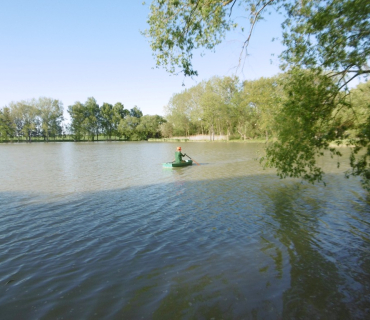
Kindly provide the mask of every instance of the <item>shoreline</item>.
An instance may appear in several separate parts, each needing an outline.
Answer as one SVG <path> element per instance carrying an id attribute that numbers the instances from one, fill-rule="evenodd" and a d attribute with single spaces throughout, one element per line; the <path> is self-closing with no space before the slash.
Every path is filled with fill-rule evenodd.
<path id="1" fill-rule="evenodd" d="M 0 141 L 0 144 L 15 144 L 48 143 L 77 143 L 100 142 L 141 142 L 145 141 L 150 142 L 182 142 L 180 143 L 189 142 L 216 143 L 244 143 L 249 144 L 258 143 L 265 144 L 269 142 L 264 139 L 252 139 L 242 140 L 238 139 L 226 140 L 221 139 L 210 141 L 212 140 L 201 139 L 179 138 L 150 138 L 147 140 L 140 140 L 138 141 L 106 139 L 96 140 L 82 140 L 76 141 L 72 139 L 50 140 L 33 140 L 29 141 L 25 140 L 14 140 Z M 333 142 L 329 142 L 329 147 L 332 148 L 354 147 L 354 145 L 348 143 L 350 142 L 344 140 L 339 143 Z"/>
<path id="2" fill-rule="evenodd" d="M 264 143 L 267 141 L 265 140 L 254 139 L 242 140 L 220 140 L 222 139 L 210 141 L 212 140 L 199 139 L 179 138 L 160 138 L 154 139 L 156 138 L 151 138 L 146 141 L 151 142 L 198 142 L 217 143 L 229 143 L 227 142 L 236 143 Z"/>

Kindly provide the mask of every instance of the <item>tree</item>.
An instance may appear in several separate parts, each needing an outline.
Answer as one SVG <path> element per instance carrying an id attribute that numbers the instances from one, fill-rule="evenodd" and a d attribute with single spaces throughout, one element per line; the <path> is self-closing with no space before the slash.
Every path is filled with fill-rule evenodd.
<path id="1" fill-rule="evenodd" d="M 60 101 L 51 98 L 41 97 L 36 103 L 41 121 L 41 133 L 47 141 L 49 139 L 50 135 L 54 135 L 54 137 L 62 132 L 63 110 L 63 105 Z"/>
<path id="2" fill-rule="evenodd" d="M 112 123 L 114 135 L 119 137 L 119 139 L 122 135 L 120 131 L 119 130 L 119 125 L 121 121 L 122 120 L 131 113 L 130 112 L 130 111 L 124 108 L 123 104 L 119 102 L 118 102 L 114 105 L 113 110 L 113 112 Z"/>
<path id="3" fill-rule="evenodd" d="M 286 19 L 282 25 L 283 33 L 283 43 L 287 49 L 280 55 L 283 70 L 288 70 L 288 75 L 283 87 L 287 98 L 282 104 L 279 115 L 279 124 L 276 134 L 278 141 L 268 144 L 264 165 L 276 167 L 281 177 L 289 176 L 300 177 L 311 182 L 322 180 L 322 171 L 316 164 L 316 157 L 321 155 L 323 150 L 327 150 L 332 154 L 340 154 L 330 147 L 330 142 L 344 137 L 342 133 L 348 129 L 357 130 L 356 138 L 352 140 L 356 147 L 351 157 L 352 174 L 361 176 L 365 184 L 370 182 L 369 156 L 358 158 L 360 150 L 370 148 L 370 135 L 366 133 L 370 126 L 368 112 L 366 117 L 367 121 L 361 126 L 349 128 L 347 122 L 342 122 L 343 109 L 353 110 L 348 86 L 353 79 L 364 77 L 370 73 L 368 65 L 370 54 L 370 5 L 368 0 L 264 0 L 260 1 L 246 0 L 178 0 L 174 1 L 154 0 L 151 5 L 151 13 L 148 20 L 149 28 L 145 33 L 150 39 L 153 52 L 157 60 L 157 66 L 165 66 L 169 72 L 176 73 L 179 68 L 187 77 L 198 74 L 192 65 L 193 53 L 198 49 L 214 49 L 223 39 L 227 31 L 237 27 L 232 18 L 233 8 L 236 3 L 249 11 L 251 20 L 250 30 L 246 34 L 241 53 L 245 52 L 251 38 L 254 25 L 261 18 L 265 8 L 269 6 L 286 13 Z M 287 125 L 297 125 L 296 130 L 290 130 Z M 308 115 L 313 118 L 308 122 Z"/>
<path id="4" fill-rule="evenodd" d="M 235 97 L 241 88 L 237 78 L 226 77 L 222 78 L 218 77 L 214 77 L 207 81 L 204 81 L 193 87 L 184 90 L 180 93 L 174 94 L 166 108 L 166 118 L 169 124 L 163 127 L 164 135 L 168 136 L 169 133 L 176 135 L 204 134 L 207 130 L 210 135 L 210 139 L 213 140 L 215 134 L 225 134 L 230 135 L 233 129 L 234 121 L 232 109 L 235 105 L 236 101 Z"/>
<path id="5" fill-rule="evenodd" d="M 188 136 L 190 131 L 191 126 L 190 113 L 190 106 L 188 103 L 188 93 L 186 89 L 185 91 L 179 94 L 173 95 L 169 102 L 168 106 L 166 108 L 166 117 L 168 121 L 172 123 L 173 130 L 173 134 L 181 136 Z"/>
<path id="6" fill-rule="evenodd" d="M 228 138 L 231 136 L 232 129 L 235 124 L 234 110 L 236 106 L 237 101 L 237 97 L 240 91 L 240 85 L 238 77 L 213 77 L 207 84 L 206 89 L 212 88 L 213 93 L 217 96 L 217 115 L 215 123 L 218 128 L 218 132 L 221 136 L 221 134 L 226 133 Z"/>
<path id="7" fill-rule="evenodd" d="M 151 13 L 147 21 L 150 28 L 143 33 L 149 37 L 152 50 L 157 60 L 157 66 L 162 66 L 172 73 L 176 73 L 178 66 L 185 75 L 190 76 L 197 75 L 197 71 L 193 69 L 192 64 L 193 51 L 199 48 L 213 49 L 216 45 L 220 43 L 224 37 L 226 31 L 234 27 L 233 22 L 229 19 L 226 8 L 234 2 L 229 0 L 224 1 L 216 0 L 178 0 L 174 1 L 154 0 L 150 7 Z"/>
<path id="8" fill-rule="evenodd" d="M 246 34 L 245 41 L 242 47 L 243 52 L 247 47 L 252 36 L 253 28 L 257 21 L 263 18 L 266 7 L 286 13 L 287 19 L 282 23 L 284 42 L 288 49 L 283 53 L 283 57 L 286 62 L 310 68 L 318 65 L 333 70 L 341 69 L 340 75 L 353 74 L 354 76 L 370 72 L 366 69 L 369 52 L 369 46 L 368 39 L 370 35 L 369 16 L 369 5 L 367 0 L 333 0 L 329 1 L 311 0 L 296 0 L 292 1 L 284 0 L 182 0 L 170 1 L 162 0 L 153 0 L 150 7 L 150 14 L 147 21 L 150 28 L 143 32 L 150 39 L 150 44 L 157 61 L 157 66 L 163 66 L 170 72 L 176 72 L 178 67 L 186 76 L 197 75 L 197 71 L 192 68 L 192 61 L 194 50 L 201 49 L 213 50 L 224 38 L 227 31 L 237 28 L 238 24 L 233 19 L 233 9 L 236 4 L 249 13 L 250 21 L 249 31 L 245 32 L 245 26 L 241 26 L 241 30 Z"/>
<path id="9" fill-rule="evenodd" d="M 166 118 L 169 123 L 162 127 L 164 136 L 175 135 L 204 134 L 207 130 L 212 141 L 215 133 L 221 135 L 226 134 L 228 139 L 231 135 L 238 134 L 243 139 L 265 137 L 272 133 L 276 125 L 275 116 L 280 109 L 280 101 L 283 95 L 281 82 L 284 76 L 278 76 L 271 78 L 263 78 L 253 81 L 247 81 L 241 84 L 237 77 L 214 77 L 207 81 L 203 81 L 195 86 L 184 90 L 180 93 L 174 94 L 166 108 Z"/>
<path id="10" fill-rule="evenodd" d="M 266 150 L 266 156 L 261 159 L 265 162 L 265 166 L 271 166 L 277 168 L 278 175 L 282 178 L 288 177 L 301 177 L 309 182 L 322 181 L 323 177 L 323 171 L 317 164 L 317 158 L 324 155 L 323 150 L 328 150 L 332 156 L 337 155 L 342 155 L 333 147 L 331 147 L 330 142 L 344 138 L 346 128 L 340 130 L 342 125 L 335 116 L 336 110 L 347 107 L 346 95 L 338 95 L 336 83 L 329 77 L 325 75 L 319 75 L 315 72 L 298 69 L 290 73 L 290 77 L 286 82 L 285 92 L 287 92 L 287 97 L 283 103 L 282 108 L 277 117 L 277 121 L 279 124 L 277 132 L 278 140 L 270 143 Z"/>
<path id="11" fill-rule="evenodd" d="M 119 133 L 124 136 L 127 140 L 141 140 L 139 136 L 137 135 L 136 128 L 139 124 L 140 122 L 140 118 L 128 115 L 125 118 L 121 120 L 119 125 L 118 128 Z"/>
<path id="12" fill-rule="evenodd" d="M 201 97 L 203 96 L 205 89 L 205 82 L 203 81 L 195 86 L 190 88 L 186 90 L 186 95 L 187 105 L 189 109 L 188 115 L 191 122 L 192 134 L 196 133 L 204 135 L 205 131 L 205 122 L 203 118 L 203 112 L 201 104 Z"/>
<path id="13" fill-rule="evenodd" d="M 84 125 L 85 115 L 85 107 L 82 103 L 78 102 L 76 102 L 76 103 L 68 107 L 68 112 L 71 118 L 70 131 L 72 132 L 73 138 L 76 141 L 82 140 L 81 139 L 85 133 Z"/>
<path id="14" fill-rule="evenodd" d="M 133 106 L 135 107 L 131 109 L 130 112 L 130 116 L 132 117 L 141 118 L 143 115 L 142 111 L 137 106 Z"/>
<path id="15" fill-rule="evenodd" d="M 89 97 L 85 103 L 85 118 L 83 122 L 83 125 L 86 132 L 92 141 L 94 141 L 94 140 L 95 134 L 98 141 L 99 130 L 101 121 L 100 120 L 100 111 L 99 106 L 96 101 L 93 97 Z"/>
<path id="16" fill-rule="evenodd" d="M 370 73 L 367 63 L 370 55 L 370 6 L 367 0 L 333 0 L 331 1 L 306 1 L 286 4 L 286 8 L 289 15 L 285 26 L 283 43 L 288 47 L 281 56 L 283 63 L 283 68 L 289 68 L 288 84 L 285 86 L 288 98 L 283 105 L 281 112 L 283 120 L 294 114 L 296 127 L 300 132 L 289 131 L 287 122 L 281 122 L 278 133 L 278 141 L 270 144 L 267 148 L 266 160 L 265 165 L 272 165 L 278 169 L 278 174 L 283 177 L 288 176 L 301 177 L 311 182 L 322 180 L 323 173 L 320 167 L 316 165 L 316 160 L 326 149 L 332 156 L 341 154 L 329 145 L 331 141 L 345 138 L 344 133 L 351 129 L 359 131 L 350 142 L 355 146 L 350 159 L 350 163 L 353 169 L 351 174 L 361 176 L 365 187 L 370 188 L 370 181 L 368 155 L 356 159 L 359 151 L 364 148 L 369 151 L 370 135 L 362 134 L 370 125 L 367 121 L 363 126 L 355 128 L 354 122 L 349 122 L 342 116 L 344 110 L 354 110 L 350 91 L 348 86 L 353 79 L 361 77 Z M 307 116 L 310 112 L 312 118 L 308 121 Z M 308 135 L 305 139 L 301 133 Z M 370 119 L 367 112 L 366 119 Z"/>
<path id="17" fill-rule="evenodd" d="M 370 152 L 370 146 L 369 142 L 370 132 L 370 80 L 369 82 L 358 85 L 351 93 L 354 111 L 350 110 L 345 116 L 345 118 L 349 123 L 354 124 L 351 128 L 355 128 L 351 133 L 353 137 L 349 142 L 356 145 L 354 149 L 353 147 L 350 159 L 350 163 L 353 171 L 347 173 L 350 174 L 361 176 L 364 184 L 367 189 L 370 190 L 370 170 L 369 166 Z"/>
<path id="18" fill-rule="evenodd" d="M 233 109 L 233 115 L 236 120 L 235 125 L 235 129 L 242 139 L 254 138 L 257 134 L 256 130 L 256 126 L 258 121 L 258 113 L 256 108 L 247 93 L 243 91 L 239 94 L 237 107 Z"/>
<path id="19" fill-rule="evenodd" d="M 13 102 L 9 104 L 10 112 L 16 128 L 16 135 L 18 136 L 18 140 L 20 136 L 25 136 L 28 141 L 31 142 L 33 136 L 36 136 L 39 130 L 40 123 L 39 114 L 39 110 L 37 109 L 35 99 L 28 101 Z"/>
<path id="20" fill-rule="evenodd" d="M 370 80 L 365 83 L 361 83 L 355 88 L 351 90 L 351 97 L 352 105 L 353 109 L 347 110 L 347 114 L 344 116 L 350 121 L 356 121 L 360 125 L 366 124 L 366 118 L 369 113 L 370 103 Z"/>
<path id="21" fill-rule="evenodd" d="M 160 132 L 162 137 L 168 138 L 173 136 L 173 127 L 172 123 L 168 122 L 164 122 L 166 123 L 161 124 L 160 128 Z"/>
<path id="22" fill-rule="evenodd" d="M 155 138 L 159 138 L 161 134 L 160 127 L 162 124 L 166 123 L 166 120 L 162 117 L 158 115 L 146 115 L 140 118 L 140 122 L 136 128 L 136 130 L 144 139 Z"/>
<path id="23" fill-rule="evenodd" d="M 270 136 L 273 136 L 277 126 L 275 119 L 277 114 L 281 107 L 280 108 L 281 101 L 284 95 L 283 88 L 281 84 L 283 79 L 283 75 L 270 78 L 262 78 L 252 81 L 245 81 L 243 85 L 243 89 L 241 92 L 241 105 L 249 109 L 249 114 L 254 115 L 250 117 L 252 123 L 251 127 L 258 136 L 265 135 L 266 140 L 268 140 Z"/>
<path id="24" fill-rule="evenodd" d="M 141 110 L 136 107 L 132 109 L 136 116 L 129 119 L 125 122 L 125 118 L 130 114 L 129 110 L 124 109 L 124 105 L 118 102 L 113 106 L 108 103 L 103 103 L 101 109 L 93 97 L 89 97 L 84 105 L 83 103 L 77 102 L 73 105 L 68 107 L 68 111 L 71 117 L 71 122 L 70 129 L 74 136 L 74 140 L 79 140 L 86 134 L 90 140 L 94 141 L 95 135 L 98 140 L 99 133 L 103 132 L 110 140 L 113 135 L 120 137 L 125 134 L 131 135 L 132 133 L 128 128 L 135 129 L 142 114 Z"/>
<path id="25" fill-rule="evenodd" d="M 2 111 L 0 108 L 0 139 L 1 141 L 8 140 L 13 137 L 14 137 L 15 133 L 15 125 L 13 121 L 12 120 L 10 110 L 8 107 L 4 107 Z"/>
<path id="26" fill-rule="evenodd" d="M 217 93 L 213 89 L 212 83 L 208 82 L 206 85 L 204 94 L 203 94 L 200 102 L 203 110 L 202 119 L 204 119 L 206 126 L 208 129 L 210 140 L 213 141 L 214 139 L 216 123 L 217 120 L 220 116 L 220 111 L 222 102 Z"/>
<path id="27" fill-rule="evenodd" d="M 101 126 L 102 132 L 106 135 L 109 140 L 112 136 L 114 131 L 113 122 L 114 112 L 112 104 L 104 103 L 103 104 L 100 109 L 101 122 Z"/>

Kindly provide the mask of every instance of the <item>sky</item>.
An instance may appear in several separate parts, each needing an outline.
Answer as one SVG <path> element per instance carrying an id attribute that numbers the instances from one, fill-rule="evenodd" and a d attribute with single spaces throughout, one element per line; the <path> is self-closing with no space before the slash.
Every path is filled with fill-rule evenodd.
<path id="1" fill-rule="evenodd" d="M 250 80 L 276 75 L 279 71 L 277 56 L 283 48 L 279 41 L 272 42 L 271 38 L 281 36 L 281 19 L 278 15 L 267 16 L 266 20 L 257 24 L 248 50 L 249 54 L 242 69 L 236 73 L 241 46 L 246 34 L 234 32 L 228 34 L 224 42 L 217 47 L 215 53 L 208 51 L 204 57 L 196 56 L 193 64 L 200 75 L 194 79 L 171 75 L 164 70 L 155 68 L 155 60 L 152 54 L 148 40 L 140 32 L 148 28 L 146 23 L 149 12 L 149 4 L 142 5 L 142 1 L 104 0 L 16 0 L 8 1 L 2 0 L 0 4 L 0 108 L 12 102 L 42 97 L 48 97 L 62 101 L 65 111 L 65 117 L 69 118 L 66 109 L 77 101 L 84 103 L 88 97 L 94 97 L 100 106 L 105 102 L 113 104 L 121 101 L 127 110 L 137 106 L 146 114 L 164 115 L 164 107 L 169 101 L 173 94 L 180 92 L 214 76 L 232 76 L 236 74 L 242 80 Z M 248 28 L 248 20 L 241 15 L 236 20 Z"/>

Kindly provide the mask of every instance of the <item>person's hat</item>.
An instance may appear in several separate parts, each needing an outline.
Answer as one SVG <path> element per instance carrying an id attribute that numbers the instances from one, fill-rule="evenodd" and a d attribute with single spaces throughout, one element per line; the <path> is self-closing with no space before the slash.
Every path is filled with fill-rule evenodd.
<path id="1" fill-rule="evenodd" d="M 181 150 L 181 147 L 177 147 L 177 150 Z"/>

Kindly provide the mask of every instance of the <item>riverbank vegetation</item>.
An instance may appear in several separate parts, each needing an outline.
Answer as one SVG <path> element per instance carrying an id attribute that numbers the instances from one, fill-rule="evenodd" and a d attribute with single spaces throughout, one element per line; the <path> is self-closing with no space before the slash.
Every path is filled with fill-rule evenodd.
<path id="1" fill-rule="evenodd" d="M 274 137 L 277 123 L 274 119 L 280 108 L 284 93 L 282 89 L 283 74 L 272 78 L 263 78 L 253 81 L 246 81 L 242 83 L 235 77 L 214 77 L 207 81 L 203 81 L 197 85 L 173 96 L 170 100 L 165 115 L 167 122 L 162 125 L 162 137 L 202 135 L 209 134 L 209 140 L 215 140 L 215 135 L 225 136 L 225 140 L 240 139 L 240 140 L 267 139 Z"/>
<path id="2" fill-rule="evenodd" d="M 66 138 L 66 131 L 62 124 L 63 118 L 63 105 L 60 101 L 55 99 L 42 97 L 38 99 L 33 99 L 28 101 L 12 102 L 7 106 L 0 109 L 0 141 L 32 141 L 32 138 L 38 138 L 42 137 L 43 141 L 47 141 L 51 138 L 55 140 L 57 137 L 62 138 Z"/>
<path id="3" fill-rule="evenodd" d="M 167 121 L 162 117 L 158 115 L 143 115 L 142 111 L 136 106 L 129 110 L 124 108 L 123 104 L 119 102 L 114 105 L 108 103 L 104 103 L 100 107 L 93 97 L 87 99 L 85 104 L 77 102 L 73 105 L 68 107 L 68 112 L 71 118 L 70 130 L 73 135 L 75 141 L 79 141 L 86 135 L 90 141 L 99 140 L 99 135 L 103 135 L 109 140 L 115 139 L 136 141 L 139 140 L 146 140 L 150 138 L 161 138 L 160 126 Z"/>
<path id="4" fill-rule="evenodd" d="M 284 106 L 299 104 L 294 99 L 292 81 L 290 73 L 283 73 L 274 77 L 242 82 L 236 77 L 214 77 L 173 95 L 165 109 L 165 116 L 153 115 L 144 115 L 139 108 L 125 109 L 123 104 L 119 102 L 115 104 L 103 103 L 100 107 L 94 98 L 88 98 L 85 103 L 78 102 L 68 107 L 71 123 L 63 123 L 63 105 L 58 99 L 42 98 L 12 103 L 0 110 L 0 141 L 22 142 L 27 141 L 81 141 L 120 140 L 179 139 L 190 141 L 192 137 L 210 141 L 224 140 L 233 141 L 277 141 L 283 134 L 300 136 L 301 140 L 312 135 L 317 143 L 333 145 L 335 141 L 345 141 L 349 144 L 355 139 L 360 140 L 359 130 L 363 130 L 366 123 L 370 98 L 370 82 L 360 84 L 356 88 L 340 94 L 337 99 L 342 100 L 324 114 L 323 110 L 315 109 L 315 100 L 320 96 L 313 90 L 309 95 L 309 104 L 313 106 L 311 111 L 306 105 L 307 115 L 305 119 L 292 107 L 288 108 L 292 114 L 287 115 Z M 306 126 L 318 116 L 322 121 L 307 134 L 295 123 L 297 119 L 304 120 Z M 320 80 L 314 73 L 304 72 L 300 75 L 305 82 L 307 77 L 313 83 Z M 344 108 L 345 101 L 351 101 L 351 108 Z M 322 84 L 326 88 L 333 82 L 326 82 Z M 324 115 L 328 118 L 323 122 Z"/>
<path id="5" fill-rule="evenodd" d="M 236 77 L 215 77 L 207 81 L 203 81 L 195 86 L 173 95 L 166 109 L 166 123 L 162 124 L 161 134 L 164 138 L 179 137 L 187 137 L 197 135 L 209 135 L 208 140 L 215 140 L 215 135 L 224 136 L 226 140 L 266 140 L 274 141 L 279 139 L 283 127 L 290 129 L 289 134 L 300 133 L 296 124 L 292 124 L 300 115 L 286 115 L 283 107 L 290 104 L 297 104 L 294 97 L 291 77 L 296 75 L 284 73 L 271 78 L 261 78 L 257 80 L 240 83 Z M 367 105 L 370 101 L 370 82 L 360 84 L 354 89 L 340 93 L 338 97 L 342 102 L 334 106 L 324 114 L 323 110 L 313 109 L 307 111 L 306 122 L 314 121 L 316 117 L 321 117 L 322 122 L 312 129 L 312 134 L 316 140 L 326 143 L 344 141 L 350 142 L 358 137 L 358 130 L 363 127 L 368 111 Z M 299 74 L 305 82 L 309 80 L 313 83 L 321 79 L 306 71 Z M 315 105 L 315 100 L 319 97 L 314 90 L 309 93 L 309 103 Z M 351 108 L 343 108 L 344 99 L 351 101 Z M 322 86 L 330 86 L 333 82 L 324 82 Z M 327 121 L 323 122 L 323 115 L 327 117 Z"/>
<path id="6" fill-rule="evenodd" d="M 100 107 L 94 98 L 88 98 L 85 104 L 78 102 L 68 107 L 68 112 L 72 121 L 68 124 L 63 123 L 63 104 L 58 100 L 43 97 L 38 99 L 34 99 L 27 101 L 13 102 L 0 110 L 0 142 L 63 141 L 83 141 L 106 140 L 146 140 L 149 138 L 157 138 L 161 137 L 160 126 L 167 121 L 163 117 L 156 115 L 143 115 L 142 111 L 136 106 L 129 110 L 124 108 L 123 104 L 118 102 L 114 105 L 105 102 Z"/>

